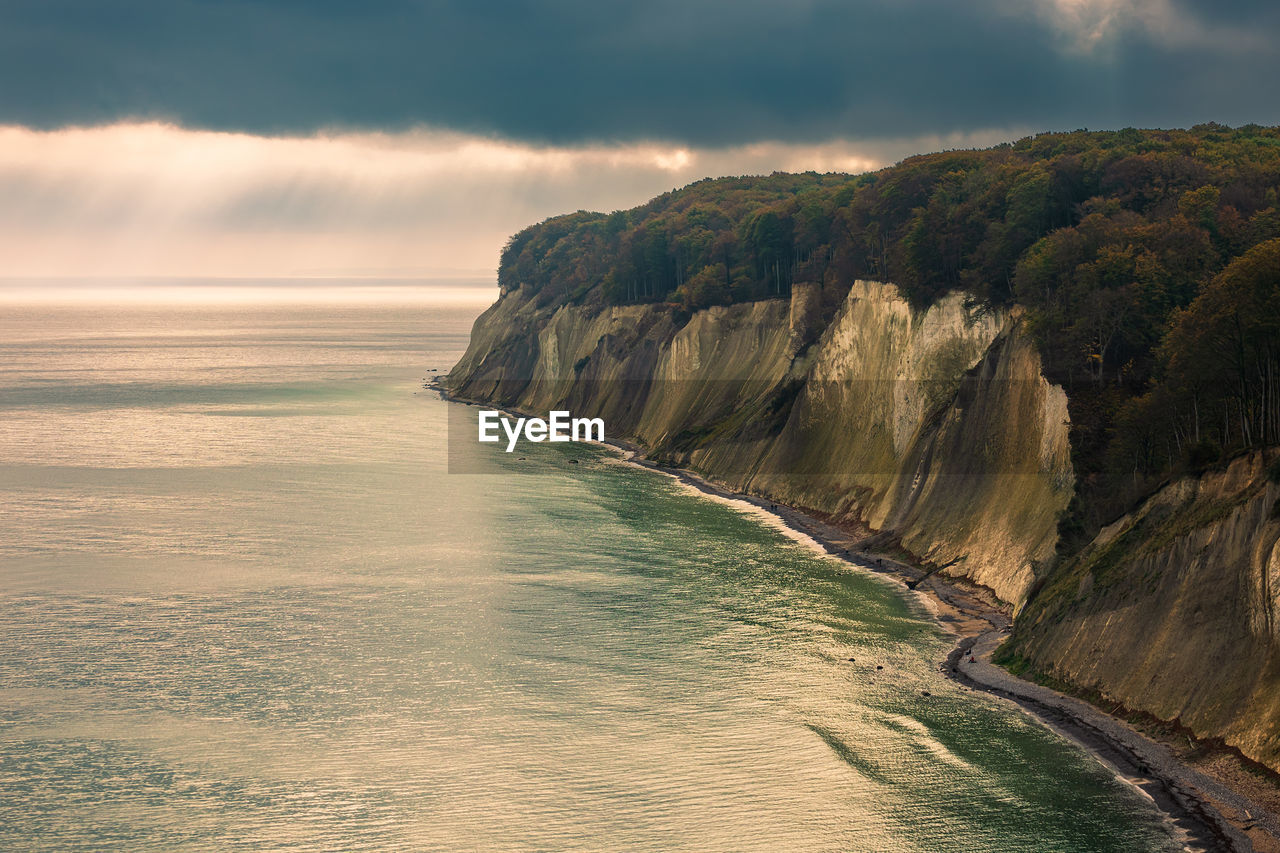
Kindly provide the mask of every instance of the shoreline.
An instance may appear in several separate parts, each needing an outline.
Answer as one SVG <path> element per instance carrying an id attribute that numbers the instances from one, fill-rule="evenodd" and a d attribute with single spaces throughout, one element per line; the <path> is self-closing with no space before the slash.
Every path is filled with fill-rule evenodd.
<path id="1" fill-rule="evenodd" d="M 1167 820 L 1184 849 L 1198 851 L 1280 851 L 1280 818 L 1243 794 L 1188 764 L 1166 745 L 1152 739 L 1123 720 L 1077 698 L 1013 675 L 991 661 L 992 654 L 1012 629 L 1012 613 L 987 590 L 863 547 L 867 536 L 820 519 L 801 509 L 734 490 L 687 470 L 664 465 L 648 458 L 641 446 L 608 437 L 601 445 L 622 453 L 627 463 L 666 475 L 710 497 L 747 505 L 774 516 L 784 527 L 809 540 L 832 556 L 855 568 L 902 584 L 905 592 L 914 593 L 940 627 L 955 635 L 956 643 L 938 668 L 941 674 L 964 687 L 1007 700 L 1051 730 L 1085 750 L 1121 780 L 1146 795 Z M 425 385 L 446 401 L 475 406 L 481 403 L 452 396 L 437 380 Z M 486 401 L 486 405 L 516 415 L 524 414 Z"/>
<path id="2" fill-rule="evenodd" d="M 1202 791 L 1202 787 L 1224 787 L 1178 760 L 1167 748 L 1081 700 L 1014 676 L 992 662 L 990 657 L 1012 628 L 1012 617 L 986 590 L 962 584 L 873 551 L 857 551 L 855 535 L 794 507 L 728 489 L 687 470 L 666 466 L 646 458 L 638 447 L 609 440 L 608 445 L 630 454 L 627 462 L 667 475 L 707 495 L 746 504 L 774 515 L 785 526 L 813 541 L 830 555 L 858 569 L 900 581 L 905 591 L 921 597 L 939 625 L 955 635 L 956 642 L 939 669 L 943 675 L 963 686 L 1010 701 L 1051 730 L 1083 748 L 1120 779 L 1145 794 L 1173 827 L 1183 845 L 1192 850 L 1252 850 L 1256 849 L 1239 826 L 1220 811 Z"/>

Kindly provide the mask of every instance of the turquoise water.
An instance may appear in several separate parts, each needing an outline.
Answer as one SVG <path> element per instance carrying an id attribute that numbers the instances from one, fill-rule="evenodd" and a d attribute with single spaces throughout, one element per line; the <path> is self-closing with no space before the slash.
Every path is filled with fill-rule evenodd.
<path id="1" fill-rule="evenodd" d="M 447 369 L 464 348 L 470 323 L 492 291 L 333 287 L 281 296 L 152 290 L 95 305 L 23 295 L 0 307 L 0 850 L 681 850 L 1012 851 L 1162 850 L 1176 847 L 1150 805 L 1086 756 L 1007 705 L 962 691 L 935 673 L 949 642 L 919 607 L 884 581 L 854 573 L 730 506 L 690 494 L 666 476 L 626 466 L 605 451 L 534 446 L 524 461 L 476 444 L 483 475 L 446 474 L 446 404 L 419 388 L 430 368 Z"/>

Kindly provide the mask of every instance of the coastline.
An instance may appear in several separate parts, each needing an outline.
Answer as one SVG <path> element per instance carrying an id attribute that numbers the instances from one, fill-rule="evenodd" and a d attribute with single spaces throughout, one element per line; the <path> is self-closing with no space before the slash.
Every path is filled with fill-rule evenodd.
<path id="1" fill-rule="evenodd" d="M 616 439 L 606 439 L 602 444 L 623 454 L 625 462 L 664 474 L 710 497 L 747 505 L 777 518 L 781 525 L 853 567 L 901 583 L 907 592 L 914 592 L 943 629 L 955 635 L 956 642 L 944 661 L 939 662 L 939 672 L 962 686 L 1010 701 L 1048 728 L 1082 748 L 1123 781 L 1146 795 L 1166 818 L 1187 851 L 1280 851 L 1280 817 L 1242 792 L 1188 764 L 1166 745 L 1144 734 L 1124 720 L 1075 697 L 1018 677 L 992 662 L 992 655 L 1012 629 L 1012 612 L 985 588 L 948 578 L 904 560 L 870 549 L 870 533 L 838 526 L 795 507 L 731 489 L 688 470 L 667 466 L 649 459 L 640 446 Z M 479 402 L 454 397 L 435 380 L 425 385 L 446 401 L 475 406 Z M 516 415 L 526 414 L 487 402 L 488 406 Z"/>
<path id="2" fill-rule="evenodd" d="M 665 466 L 648 459 L 634 446 L 609 440 L 610 445 L 629 454 L 628 461 L 640 467 L 664 473 L 707 495 L 747 504 L 776 516 L 783 525 L 815 542 L 830 555 L 862 570 L 901 581 L 907 591 L 919 594 L 939 625 L 955 635 L 956 643 L 939 667 L 943 675 L 966 687 L 1011 701 L 1050 729 L 1083 748 L 1121 779 L 1149 797 L 1174 827 L 1186 849 L 1246 851 L 1270 848 L 1256 847 L 1244 828 L 1267 830 L 1265 823 L 1276 822 L 1264 809 L 1176 758 L 1170 749 L 1084 701 L 1012 675 L 991 661 L 991 656 L 1012 628 L 1012 616 L 986 590 L 947 579 L 886 555 L 858 549 L 857 535 L 790 506 L 730 490 L 689 471 Z M 1269 835 L 1280 839 L 1279 827 Z"/>

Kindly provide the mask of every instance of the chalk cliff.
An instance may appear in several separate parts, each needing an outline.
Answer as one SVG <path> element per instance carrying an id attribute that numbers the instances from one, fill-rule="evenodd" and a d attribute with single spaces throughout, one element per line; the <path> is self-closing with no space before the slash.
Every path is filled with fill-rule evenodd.
<path id="1" fill-rule="evenodd" d="M 865 526 L 897 541 L 916 556 L 989 588 L 1017 607 L 1053 561 L 1058 518 L 1073 494 L 1065 393 L 1041 378 L 1039 357 L 1023 331 L 1019 313 L 975 308 L 954 292 L 924 310 L 914 310 L 893 285 L 859 280 L 834 299 L 817 284 L 795 284 L 790 298 L 707 308 L 689 316 L 663 305 L 540 304 L 525 288 L 510 289 L 476 323 L 467 353 L 443 382 L 455 396 L 536 412 L 568 407 L 576 416 L 604 416 L 609 436 L 641 444 L 656 458 L 691 469 L 732 487 Z"/>
<path id="2" fill-rule="evenodd" d="M 1256 452 L 1234 459 L 1226 469 L 1177 479 L 1101 532 L 1080 554 L 1063 564 L 1019 618 L 1013 639 L 1003 651 L 1005 659 L 1102 694 L 1108 700 L 1184 725 L 1200 736 L 1219 737 L 1251 758 L 1274 768 L 1280 766 L 1280 488 L 1266 471 L 1276 455 Z"/>

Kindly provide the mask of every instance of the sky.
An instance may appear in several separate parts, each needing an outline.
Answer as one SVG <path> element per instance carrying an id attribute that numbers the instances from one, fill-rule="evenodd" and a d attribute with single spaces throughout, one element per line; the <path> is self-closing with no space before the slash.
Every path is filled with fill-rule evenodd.
<path id="1" fill-rule="evenodd" d="M 657 0 L 624 3 L 595 0 L 327 2 L 323 0 L 0 0 L 0 254 L 3 277 L 437 277 L 492 274 L 503 242 L 522 226 L 564 211 L 622 209 L 705 176 L 799 170 L 860 172 L 934 149 L 984 146 L 1051 129 L 1189 126 L 1200 122 L 1280 124 L 1280 3 L 1243 0 Z"/>

